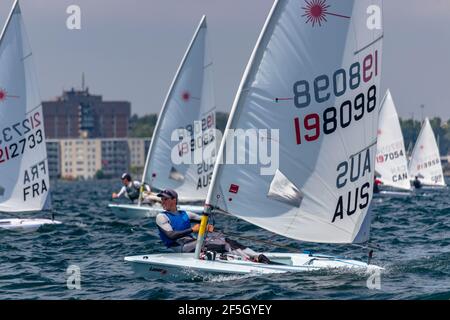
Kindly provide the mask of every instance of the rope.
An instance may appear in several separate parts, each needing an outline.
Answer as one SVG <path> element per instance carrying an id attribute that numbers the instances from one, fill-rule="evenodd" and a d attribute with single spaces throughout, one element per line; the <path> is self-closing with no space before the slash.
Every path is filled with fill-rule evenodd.
<path id="1" fill-rule="evenodd" d="M 380 250 L 384 250 L 377 244 L 374 245 L 376 246 L 366 245 L 354 244 L 350 244 L 350 245 L 365 249 L 370 249 L 375 250 L 373 249 Z"/>
<path id="2" fill-rule="evenodd" d="M 265 244 L 277 247 L 287 249 L 290 251 L 298 253 L 300 248 L 296 248 L 288 245 L 284 245 L 269 241 L 267 241 L 251 237 L 248 237 L 228 232 L 225 232 L 221 230 L 217 230 L 220 232 L 224 235 L 240 239 L 242 239 Z"/>

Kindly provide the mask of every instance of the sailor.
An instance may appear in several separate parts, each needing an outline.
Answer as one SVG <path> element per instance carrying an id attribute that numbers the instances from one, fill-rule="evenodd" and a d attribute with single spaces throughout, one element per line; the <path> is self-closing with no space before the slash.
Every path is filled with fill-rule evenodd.
<path id="1" fill-rule="evenodd" d="M 377 177 L 375 176 L 374 180 L 373 193 L 379 193 L 380 191 L 380 187 L 378 186 L 382 185 L 382 181 Z"/>
<path id="2" fill-rule="evenodd" d="M 139 199 L 140 194 L 141 182 L 137 181 L 132 181 L 131 175 L 127 173 L 123 173 L 121 177 L 122 182 L 123 186 L 119 192 L 120 193 L 113 193 L 112 196 L 113 199 L 120 198 L 118 197 L 124 196 L 130 200 L 132 202 L 133 202 L 138 199 Z M 144 184 L 144 189 L 147 193 L 151 193 L 150 187 L 146 184 Z"/>
<path id="3" fill-rule="evenodd" d="M 422 184 L 420 180 L 419 181 L 418 176 L 415 176 L 415 178 L 413 182 L 414 187 L 417 189 L 418 189 L 422 188 Z"/>
<path id="4" fill-rule="evenodd" d="M 156 223 L 159 230 L 159 235 L 161 240 L 165 245 L 166 247 L 178 252 L 192 252 L 195 250 L 196 240 L 191 234 L 199 231 L 199 223 L 191 227 L 191 222 L 200 222 L 201 217 L 195 213 L 178 210 L 177 207 L 178 196 L 177 192 L 171 189 L 166 189 L 156 195 L 161 198 L 161 201 L 164 211 L 156 216 Z M 214 229 L 213 225 L 208 225 L 208 232 L 212 232 Z"/>
<path id="5" fill-rule="evenodd" d="M 198 233 L 200 226 L 201 216 L 194 213 L 177 209 L 178 193 L 171 189 L 166 189 L 156 195 L 161 198 L 161 201 L 164 211 L 156 216 L 156 223 L 159 230 L 159 235 L 162 242 L 170 249 L 176 252 L 184 252 L 182 253 L 194 252 L 196 247 L 196 238 L 193 237 L 192 233 Z M 214 225 L 208 224 L 207 229 L 209 236 L 205 239 L 204 246 L 206 250 L 212 250 L 221 253 L 231 253 L 247 260 L 264 263 L 270 263 L 270 261 L 266 256 L 257 253 L 251 249 L 244 246 L 235 241 L 225 238 L 220 234 L 214 231 Z M 197 223 L 192 227 L 191 223 Z"/>

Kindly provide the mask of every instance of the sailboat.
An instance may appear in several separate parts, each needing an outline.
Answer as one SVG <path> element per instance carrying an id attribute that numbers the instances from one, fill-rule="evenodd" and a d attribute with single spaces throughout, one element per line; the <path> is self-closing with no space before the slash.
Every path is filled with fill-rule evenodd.
<path id="1" fill-rule="evenodd" d="M 217 157 L 199 232 L 195 253 L 175 253 L 128 256 L 124 258 L 140 276 L 177 279 L 194 273 L 239 275 L 299 272 L 333 268 L 365 271 L 382 268 L 361 261 L 311 253 L 264 253 L 274 264 L 259 263 L 222 255 L 210 260 L 203 252 L 206 226 L 210 215 L 218 212 L 240 218 L 252 224 L 288 238 L 306 242 L 351 244 L 368 242 L 370 226 L 370 204 L 372 197 L 378 122 L 382 45 L 381 10 L 383 1 L 363 0 L 354 1 L 330 0 L 313 1 L 305 0 L 277 0 L 274 4 L 255 47 L 237 93 Z M 226 143 L 233 129 L 262 129 L 258 141 L 279 141 L 279 163 L 275 170 L 262 174 L 265 164 L 228 164 L 221 161 L 229 151 Z M 245 151 L 247 157 L 254 156 L 252 147 L 238 150 L 231 151 Z"/>
<path id="2" fill-rule="evenodd" d="M 428 188 L 430 189 L 447 187 L 444 178 L 442 166 L 440 159 L 440 154 L 432 128 L 428 118 L 425 118 L 418 138 L 415 144 L 411 157 L 409 168 L 410 175 L 413 180 L 417 176 L 424 188 Z"/>
<path id="3" fill-rule="evenodd" d="M 142 183 L 147 183 L 152 189 L 161 190 L 168 188 L 175 189 L 180 196 L 179 202 L 186 205 L 180 205 L 180 209 L 199 213 L 203 211 L 203 204 L 205 200 L 212 175 L 214 162 L 214 152 L 206 152 L 207 148 L 216 150 L 207 146 L 215 146 L 215 106 L 213 88 L 212 60 L 208 44 L 206 16 L 202 16 L 201 20 L 177 71 L 160 113 L 149 149 L 143 174 Z M 162 211 L 162 207 L 158 205 L 148 206 L 139 201 L 138 205 L 109 204 L 118 217 L 130 217 L 153 216 Z M 176 164 L 172 160 L 172 154 L 176 150 L 193 155 L 200 152 L 200 161 Z M 173 136 L 181 127 L 193 137 L 181 144 Z M 190 205 L 185 203 L 198 203 L 199 201 L 202 205 Z M 179 139 L 183 138 L 181 133 Z"/>
<path id="4" fill-rule="evenodd" d="M 0 212 L 13 215 L 50 209 L 51 205 L 49 178 L 42 107 L 38 91 L 32 58 L 32 52 L 29 45 L 18 1 L 15 1 L 0 38 L 0 166 Z M 48 219 L 25 219 L 17 217 L 8 219 L 0 219 L 0 229 L 33 231 L 46 224 L 59 224 L 60 222 Z"/>
<path id="5" fill-rule="evenodd" d="M 398 116 L 390 90 L 388 89 L 382 103 L 379 118 L 376 161 L 375 165 L 375 169 L 382 183 L 381 188 L 380 195 L 397 196 L 407 196 L 411 195 L 410 179 L 408 173 L 408 167 L 403 137 Z"/>

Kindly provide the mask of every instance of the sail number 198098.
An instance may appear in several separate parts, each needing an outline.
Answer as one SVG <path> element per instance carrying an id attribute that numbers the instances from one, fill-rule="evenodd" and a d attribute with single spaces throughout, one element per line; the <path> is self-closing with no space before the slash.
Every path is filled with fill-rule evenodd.
<path id="1" fill-rule="evenodd" d="M 373 53 L 365 56 L 362 63 L 356 62 L 351 65 L 348 72 L 343 68 L 336 70 L 331 78 L 327 75 L 321 75 L 315 78 L 312 85 L 306 80 L 297 81 L 293 86 L 294 96 L 294 105 L 298 108 L 304 108 L 310 106 L 313 99 L 318 103 L 324 103 L 330 100 L 331 96 L 338 97 L 342 96 L 349 90 L 355 90 L 359 88 L 361 84 L 370 82 L 374 77 L 378 76 L 378 50 Z M 294 118 L 294 126 L 296 142 L 297 145 L 307 142 L 316 141 L 322 133 L 328 135 L 334 133 L 337 128 L 346 128 L 354 121 L 358 121 L 363 119 L 364 115 L 374 111 L 377 104 L 377 89 L 376 85 L 372 85 L 366 93 L 360 93 L 353 99 L 345 100 L 339 107 L 332 106 L 324 110 L 321 114 L 315 113 L 307 114 L 302 119 L 299 117 Z"/>

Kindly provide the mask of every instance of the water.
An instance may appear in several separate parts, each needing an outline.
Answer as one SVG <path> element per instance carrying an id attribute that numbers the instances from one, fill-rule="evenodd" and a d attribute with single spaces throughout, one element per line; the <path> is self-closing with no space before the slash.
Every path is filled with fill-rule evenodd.
<path id="1" fill-rule="evenodd" d="M 382 266 L 387 270 L 381 275 L 381 290 L 371 290 L 366 287 L 367 275 L 324 271 L 308 273 L 273 275 L 269 277 L 216 277 L 209 279 L 201 286 L 190 281 L 177 283 L 157 282 L 136 277 L 123 259 L 125 255 L 164 252 L 158 237 L 155 225 L 147 220 L 136 221 L 132 224 L 117 219 L 107 207 L 111 193 L 119 188 L 117 181 L 75 182 L 63 182 L 52 183 L 54 205 L 57 216 L 64 224 L 59 226 L 49 226 L 32 233 L 20 233 L 0 231 L 0 299 L 227 299 L 450 299 L 450 190 L 427 191 L 423 194 L 404 199 L 374 199 L 374 214 L 371 232 L 371 244 L 381 246 L 375 253 L 373 263 Z M 367 250 L 355 246 L 306 244 L 275 236 L 250 224 L 228 217 L 216 216 L 216 226 L 230 232 L 272 241 L 282 244 L 351 258 L 367 260 Z M 67 268 L 71 265 L 78 265 L 81 271 L 81 290 L 67 290 Z M 251 247 L 257 250 L 274 250 L 265 244 L 252 242 Z M 276 251 L 286 251 L 276 247 Z M 42 213 L 34 216 L 42 217 Z"/>

